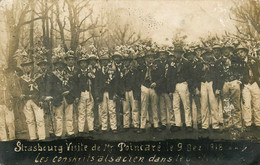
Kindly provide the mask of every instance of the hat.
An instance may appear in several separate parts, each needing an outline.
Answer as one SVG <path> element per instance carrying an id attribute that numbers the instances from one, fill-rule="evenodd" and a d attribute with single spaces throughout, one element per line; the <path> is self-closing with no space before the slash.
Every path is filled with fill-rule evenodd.
<path id="1" fill-rule="evenodd" d="M 224 45 L 223 49 L 230 49 L 234 50 L 235 48 L 233 44 L 229 43 L 228 43 Z"/>
<path id="2" fill-rule="evenodd" d="M 92 60 L 90 59 L 97 60 L 98 60 L 98 56 L 94 55 L 95 54 L 91 54 L 89 55 L 87 60 Z"/>
<path id="3" fill-rule="evenodd" d="M 247 47 L 241 44 L 237 46 L 236 51 L 241 50 L 243 50 L 247 52 L 249 51 Z"/>
<path id="4" fill-rule="evenodd" d="M 204 53 L 200 56 L 206 61 L 209 62 L 214 62 L 215 60 L 214 56 L 213 56 L 212 52 L 208 51 Z"/>
<path id="5" fill-rule="evenodd" d="M 112 58 L 119 57 L 123 58 L 121 57 L 123 57 L 122 54 L 117 51 L 112 55 Z"/>
<path id="6" fill-rule="evenodd" d="M 156 54 L 153 50 L 149 50 L 145 53 L 144 57 L 151 57 L 155 55 Z"/>
<path id="7" fill-rule="evenodd" d="M 35 54 L 35 58 L 37 63 L 36 63 L 37 65 L 44 64 L 49 64 L 49 63 L 47 59 L 47 54 L 48 50 L 44 47 L 38 47 L 37 49 L 36 47 Z"/>
<path id="8" fill-rule="evenodd" d="M 213 49 L 221 49 L 222 47 L 218 44 L 214 44 L 212 48 Z"/>
<path id="9" fill-rule="evenodd" d="M 64 60 L 62 56 L 56 55 L 57 56 L 53 56 L 52 59 L 52 63 L 55 64 L 60 63 L 64 64 Z"/>
<path id="10" fill-rule="evenodd" d="M 173 51 L 174 52 L 179 52 L 183 53 L 184 51 L 182 47 L 180 46 L 176 46 Z"/>
<path id="11" fill-rule="evenodd" d="M 109 60 L 111 58 L 106 54 L 99 57 L 101 58 L 98 59 L 103 60 Z"/>
<path id="12" fill-rule="evenodd" d="M 189 51 L 185 52 L 183 56 L 186 58 L 190 56 L 194 56 L 192 57 L 196 56 L 196 52 L 192 51 Z"/>
<path id="13" fill-rule="evenodd" d="M 78 57 L 78 62 L 85 61 L 86 61 L 90 58 L 89 57 L 86 53 L 82 54 L 84 53 L 80 54 L 79 59 Z"/>
<path id="14" fill-rule="evenodd" d="M 39 58 L 35 61 L 37 61 L 37 65 L 44 64 L 49 64 L 48 59 L 47 61 L 47 57 L 43 57 Z"/>
<path id="15" fill-rule="evenodd" d="M 21 66 L 30 65 L 28 64 L 33 64 L 33 60 L 29 57 L 28 53 L 24 50 L 23 50 L 20 55 L 21 55 Z"/>
<path id="16" fill-rule="evenodd" d="M 75 55 L 74 51 L 70 50 L 66 53 L 65 60 L 69 60 L 67 59 L 71 58 L 75 59 L 76 58 Z"/>

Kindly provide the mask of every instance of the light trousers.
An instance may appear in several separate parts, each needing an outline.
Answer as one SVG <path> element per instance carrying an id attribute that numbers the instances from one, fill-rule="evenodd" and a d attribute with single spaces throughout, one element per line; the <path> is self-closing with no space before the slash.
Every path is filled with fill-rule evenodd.
<path id="1" fill-rule="evenodd" d="M 151 103 L 152 117 L 153 124 L 155 128 L 157 128 L 159 127 L 158 110 L 158 97 L 154 89 L 150 88 L 148 88 L 142 85 L 141 88 L 141 123 L 140 128 L 143 129 L 146 127 L 147 117 L 148 108 L 150 103 Z M 149 120 L 151 120 L 150 118 Z"/>
<path id="2" fill-rule="evenodd" d="M 55 134 L 57 136 L 62 136 L 63 131 L 64 115 L 65 112 L 65 123 L 67 135 L 72 135 L 74 134 L 73 119 L 73 104 L 68 104 L 65 98 L 63 98 L 62 104 L 60 106 L 56 107 L 54 105 L 55 117 L 55 129 L 56 127 Z"/>
<path id="3" fill-rule="evenodd" d="M 26 122 L 28 127 L 29 135 L 30 139 L 33 140 L 37 139 L 37 133 L 38 135 L 39 140 L 44 140 L 46 137 L 44 115 L 44 110 L 42 109 L 34 103 L 35 102 L 31 100 L 27 100 L 24 106 L 24 108 L 23 110 L 26 118 Z"/>
<path id="4" fill-rule="evenodd" d="M 239 129 L 242 128 L 242 123 L 241 108 L 240 89 L 240 84 L 238 80 L 236 80 L 229 82 L 225 82 L 223 86 L 222 92 L 223 96 L 223 112 L 224 126 L 227 128 L 234 127 Z M 232 107 L 233 105 L 233 109 Z"/>
<path id="5" fill-rule="evenodd" d="M 104 92 L 103 96 L 103 100 L 100 107 L 101 108 L 99 112 L 100 112 L 101 125 L 101 129 L 105 131 L 106 130 L 108 129 L 108 119 L 109 117 L 110 127 L 112 130 L 116 130 L 117 128 L 116 110 L 116 104 L 114 100 L 109 99 L 109 94 L 108 92 Z"/>
<path id="6" fill-rule="evenodd" d="M 0 141 L 4 141 L 13 140 L 15 139 L 15 130 L 14 117 L 14 113 L 13 111 L 8 109 L 6 105 L 0 105 Z"/>
<path id="7" fill-rule="evenodd" d="M 185 117 L 185 123 L 187 127 L 190 127 L 192 125 L 191 116 L 190 99 L 190 95 L 188 87 L 188 83 L 186 82 L 182 82 L 184 83 L 177 83 L 176 86 L 175 91 L 173 94 L 173 108 L 175 116 L 175 122 L 176 126 L 180 127 L 182 126 L 181 115 L 180 105 L 180 101 L 182 101 L 184 109 Z"/>
<path id="8" fill-rule="evenodd" d="M 139 128 L 139 123 L 140 125 L 139 118 L 138 101 L 134 99 L 133 92 L 134 91 L 129 91 L 125 92 L 125 101 L 123 101 L 123 124 L 124 128 L 130 128 L 131 118 L 132 115 L 132 123 L 134 128 Z M 132 109 L 132 113 L 131 114 L 130 109 Z"/>
<path id="9" fill-rule="evenodd" d="M 246 84 L 243 89 L 242 92 L 243 100 L 244 104 L 243 112 L 243 119 L 245 123 L 245 126 L 251 126 L 253 122 L 252 119 L 254 119 L 254 122 L 256 126 L 260 126 L 260 89 L 257 83 L 256 82 L 252 84 Z"/>
<path id="10" fill-rule="evenodd" d="M 84 130 L 86 119 L 87 118 L 88 129 L 89 131 L 93 131 L 94 129 L 94 115 L 93 111 L 94 105 L 94 101 L 91 93 L 87 91 L 83 92 L 81 92 L 81 94 L 78 107 L 78 128 L 79 132 L 83 132 Z"/>
<path id="11" fill-rule="evenodd" d="M 219 129 L 219 114 L 218 103 L 213 90 L 213 82 L 211 81 L 209 82 L 201 82 L 201 106 L 202 124 L 202 128 L 204 129 L 208 129 L 210 123 L 212 124 L 212 128 L 215 129 Z"/>

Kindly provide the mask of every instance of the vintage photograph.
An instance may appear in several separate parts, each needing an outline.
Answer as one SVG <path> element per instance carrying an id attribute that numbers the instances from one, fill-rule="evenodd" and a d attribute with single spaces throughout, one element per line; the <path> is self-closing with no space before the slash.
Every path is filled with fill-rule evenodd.
<path id="1" fill-rule="evenodd" d="M 260 0 L 94 0 L 0 0 L 0 120 L 0 164 L 67 164 L 102 163 L 106 164 L 121 163 L 127 164 L 136 163 L 200 164 L 215 160 L 229 162 L 236 161 L 242 164 L 259 164 L 260 142 Z"/>

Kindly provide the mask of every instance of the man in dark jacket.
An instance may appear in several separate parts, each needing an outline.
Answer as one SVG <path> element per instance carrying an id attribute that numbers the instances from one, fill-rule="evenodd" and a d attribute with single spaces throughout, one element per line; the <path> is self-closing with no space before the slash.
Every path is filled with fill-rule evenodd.
<path id="1" fill-rule="evenodd" d="M 173 94 L 173 108 L 175 115 L 176 131 L 180 130 L 181 126 L 182 128 L 181 113 L 180 106 L 180 102 L 181 100 L 184 108 L 185 118 L 185 123 L 188 130 L 190 131 L 192 130 L 191 125 L 192 127 L 191 115 L 190 94 L 190 90 L 192 90 L 192 76 L 193 78 L 192 71 L 192 66 L 191 62 L 193 57 L 195 54 L 191 52 L 186 52 L 183 56 L 183 51 L 177 51 L 179 52 L 177 55 L 178 60 L 177 65 L 177 75 L 175 91 Z"/>
<path id="2" fill-rule="evenodd" d="M 96 88 L 97 92 L 96 100 L 99 105 L 99 112 L 101 123 L 101 130 L 105 133 L 108 129 L 108 117 L 110 121 L 110 127 L 114 133 L 117 133 L 117 128 L 116 107 L 116 102 L 115 102 L 118 97 L 117 94 L 118 81 L 116 79 L 116 70 L 114 65 L 112 61 L 107 54 L 100 57 L 101 68 L 98 70 L 96 84 L 95 90 Z"/>
<path id="3" fill-rule="evenodd" d="M 41 109 L 39 103 L 40 99 L 39 88 L 35 80 L 37 79 L 37 75 L 34 74 L 33 69 L 33 61 L 29 58 L 28 54 L 25 51 L 21 54 L 22 58 L 22 62 L 21 66 L 23 67 L 23 74 L 21 77 L 20 82 L 22 93 L 21 98 L 24 102 L 24 112 L 26 119 L 26 121 L 28 128 L 30 140 L 36 140 L 38 135 L 39 140 L 44 140 L 46 137 L 45 129 L 44 116 L 44 112 L 42 108 Z"/>
<path id="4" fill-rule="evenodd" d="M 79 69 L 76 65 L 75 62 L 76 64 L 76 54 L 73 52 L 75 51 L 69 50 L 66 54 L 64 58 L 65 59 L 66 67 L 64 69 L 65 74 L 67 75 L 70 81 L 72 81 L 72 77 L 76 75 Z M 77 110 L 78 112 L 77 108 L 78 102 L 79 101 L 77 97 L 73 103 L 73 121 L 74 131 L 76 135 L 78 132 L 78 117 Z"/>
<path id="5" fill-rule="evenodd" d="M 52 105 L 51 104 L 52 97 L 50 96 L 49 89 L 51 85 L 50 82 L 51 75 L 50 68 L 50 64 L 47 60 L 46 52 L 40 51 L 41 53 L 37 52 L 37 65 L 39 66 L 40 70 L 37 74 L 37 79 L 34 81 L 37 83 L 39 90 L 39 99 L 40 107 L 44 110 L 45 114 L 45 128 L 46 126 L 50 137 L 54 136 L 54 113 L 51 111 L 53 111 L 51 108 Z"/>
<path id="6" fill-rule="evenodd" d="M 73 103 L 77 96 L 76 89 L 75 91 L 76 86 L 75 81 L 71 80 L 68 75 L 64 72 L 65 64 L 62 56 L 55 51 L 54 54 L 52 61 L 53 59 L 54 70 L 53 70 L 50 82 L 51 86 L 50 91 L 51 95 L 53 98 L 53 103 L 54 107 L 56 124 L 55 126 L 56 130 L 55 129 L 55 134 L 57 137 L 61 137 L 63 133 L 63 115 L 65 112 L 65 121 L 67 136 L 71 137 L 74 136 L 73 117 Z M 63 52 L 62 48 L 59 52 Z"/>
<path id="7" fill-rule="evenodd" d="M 165 50 L 160 50 L 158 53 L 160 59 L 158 65 L 160 74 L 160 78 L 158 86 L 158 91 L 160 107 L 160 111 L 161 125 L 162 123 L 161 129 L 164 130 L 165 130 L 168 123 L 167 122 L 167 114 L 169 114 L 172 110 L 172 103 L 170 99 L 169 94 L 167 90 L 167 74 L 169 67 L 169 65 L 167 61 L 169 54 L 170 53 Z"/>
<path id="8" fill-rule="evenodd" d="M 176 57 L 174 53 L 175 52 L 170 52 L 168 60 L 168 69 L 166 73 L 166 79 L 167 91 L 171 100 L 171 105 L 173 102 L 173 94 L 175 90 L 177 77 L 177 68 Z M 175 123 L 175 117 L 174 112 L 172 107 L 169 112 L 170 128 L 171 132 L 174 132 L 176 128 Z"/>
<path id="9" fill-rule="evenodd" d="M 209 125 L 211 122 L 213 130 L 219 130 L 219 114 L 218 105 L 217 101 L 216 94 L 219 93 L 220 89 L 217 89 L 217 83 L 216 79 L 217 73 L 217 68 L 215 65 L 215 60 L 213 55 L 212 52 L 208 51 L 203 54 L 202 55 L 203 61 L 200 78 L 201 78 L 200 92 L 201 100 L 201 105 L 202 125 L 202 129 L 206 131 L 208 131 Z"/>
<path id="10" fill-rule="evenodd" d="M 123 125 L 124 129 L 129 129 L 131 125 L 131 120 L 132 122 L 132 124 L 136 131 L 138 131 L 140 122 L 139 121 L 138 94 L 137 92 L 139 88 L 139 85 L 137 79 L 137 74 L 136 61 L 133 61 L 131 57 L 130 58 L 128 54 L 124 56 L 124 62 L 123 64 L 125 68 L 124 71 L 123 83 L 124 87 L 124 91 L 123 106 Z M 132 119 L 130 118 L 132 115 Z"/>
<path id="11" fill-rule="evenodd" d="M 97 70 L 95 66 L 95 62 L 98 58 L 94 55 L 91 55 L 87 56 L 87 54 L 83 53 L 79 58 L 78 63 L 80 67 L 80 69 L 76 75 L 75 79 L 77 79 L 76 81 L 78 85 L 78 87 L 80 98 L 78 108 L 78 115 L 79 113 L 78 120 L 78 124 L 79 132 L 82 136 L 83 135 L 86 119 L 88 124 L 87 123 L 89 133 L 93 133 L 94 131 L 94 114 L 93 110 L 94 106 L 94 100 L 95 96 L 94 92 L 94 87 L 96 76 L 96 74 Z"/>
<path id="12" fill-rule="evenodd" d="M 223 71 L 221 76 L 222 78 L 221 79 L 223 82 L 222 94 L 223 98 L 223 111 L 224 125 L 226 129 L 234 128 L 234 135 L 237 136 L 241 130 L 242 126 L 241 111 L 241 85 L 243 77 L 244 63 L 240 56 L 235 56 L 234 53 L 234 46 L 230 44 L 227 43 L 223 49 L 223 54 L 225 58 L 225 62 L 223 66 Z M 234 108 L 231 106 L 232 104 Z"/>
<path id="13" fill-rule="evenodd" d="M 242 93 L 243 101 L 244 105 L 243 103 L 244 108 L 242 109 L 243 119 L 245 124 L 246 130 L 246 131 L 250 131 L 252 125 L 253 121 L 255 125 L 256 126 L 260 128 L 260 98 L 259 77 L 260 75 L 258 70 L 259 62 L 256 58 L 250 56 L 248 52 L 248 49 L 243 45 L 239 45 L 236 49 L 237 54 L 242 58 L 244 59 L 245 64 L 243 80 L 242 79 L 243 86 Z M 254 120 L 251 119 L 254 118 Z"/>
<path id="14" fill-rule="evenodd" d="M 158 67 L 154 62 L 154 58 L 153 56 L 155 55 L 154 51 L 150 50 L 149 49 L 146 53 L 145 58 L 145 67 L 142 77 L 141 96 L 141 127 L 140 125 L 141 132 L 145 132 L 145 130 L 147 119 L 147 115 L 149 104 L 151 104 L 152 114 L 152 118 L 155 131 L 160 131 L 159 127 L 158 110 L 158 96 L 155 89 L 158 88 L 160 75 L 159 76 Z"/>

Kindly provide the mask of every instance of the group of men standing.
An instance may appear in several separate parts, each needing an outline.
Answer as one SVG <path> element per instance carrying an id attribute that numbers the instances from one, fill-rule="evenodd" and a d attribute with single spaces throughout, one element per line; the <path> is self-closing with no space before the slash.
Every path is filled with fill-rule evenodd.
<path id="1" fill-rule="evenodd" d="M 168 128 L 173 132 L 178 132 L 184 127 L 190 132 L 197 129 L 207 133 L 210 125 L 215 132 L 221 132 L 223 126 L 225 133 L 231 129 L 240 132 L 244 129 L 249 132 L 252 125 L 260 128 L 260 73 L 259 58 L 249 56 L 249 50 L 241 44 L 236 47 L 230 44 L 220 45 L 216 44 L 212 47 L 193 46 L 184 51 L 183 47 L 165 48 L 154 49 L 147 46 L 141 50 L 125 52 L 117 50 L 111 54 L 106 52 L 98 56 L 81 49 L 76 52 L 70 50 L 66 52 L 60 47 L 53 51 L 52 65 L 47 59 L 44 49 L 33 52 L 37 57 L 35 62 L 29 58 L 26 51 L 21 52 L 22 61 L 21 65 L 23 73 L 17 77 L 15 85 L 19 90 L 12 92 L 12 83 L 6 83 L 7 77 L 1 80 L 1 89 L 12 95 L 1 97 L 0 116 L 0 139 L 4 141 L 15 139 L 13 117 L 8 117 L 8 113 L 13 111 L 9 103 L 12 98 L 19 98 L 23 103 L 23 110 L 28 128 L 30 140 L 44 140 L 48 134 L 52 137 L 61 138 L 64 134 L 69 137 L 80 136 L 87 134 L 99 133 L 103 134 L 110 130 L 115 133 L 133 128 L 136 133 L 145 133 L 148 123 L 154 131 L 161 132 Z M 36 73 L 34 67 L 35 63 L 39 68 Z"/>

